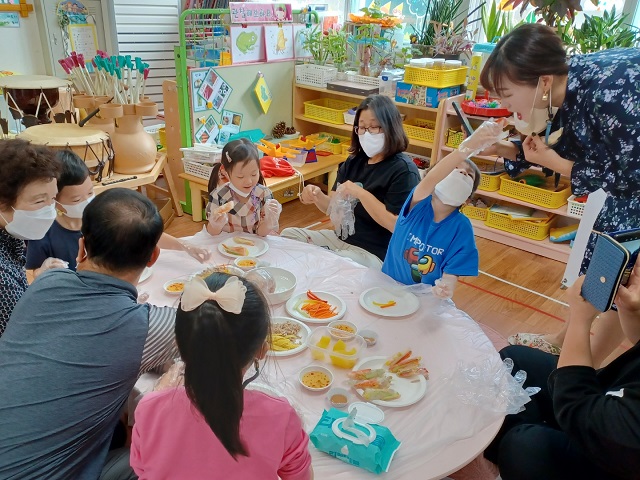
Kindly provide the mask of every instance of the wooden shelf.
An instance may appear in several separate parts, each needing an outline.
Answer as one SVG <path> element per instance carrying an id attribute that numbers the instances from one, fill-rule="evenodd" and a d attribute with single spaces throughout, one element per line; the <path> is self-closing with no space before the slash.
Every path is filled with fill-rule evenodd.
<path id="1" fill-rule="evenodd" d="M 363 99 L 367 97 L 363 95 L 358 95 L 345 92 L 336 91 L 321 87 L 316 87 L 307 85 L 299 84 L 294 84 L 295 87 L 298 88 L 320 92 L 326 94 L 330 94 L 350 98 Z M 394 101 L 397 107 L 402 108 L 414 109 L 416 110 L 437 113 L 439 109 L 435 108 L 425 107 L 403 103 Z"/>
<path id="2" fill-rule="evenodd" d="M 353 131 L 353 126 L 346 124 L 335 124 L 307 117 L 303 115 L 297 114 L 299 115 L 294 115 L 294 119 L 305 122 L 313 123 L 319 125 L 325 126 L 326 127 L 333 128 L 349 132 Z M 415 139 L 409 137 L 409 144 L 413 146 L 425 148 L 429 149 L 433 149 L 434 145 L 433 143 Z"/>
<path id="3" fill-rule="evenodd" d="M 482 222 L 477 220 L 471 220 L 474 230 L 475 235 L 484 238 L 532 253 L 566 263 L 572 250 L 568 244 L 556 243 L 550 242 L 548 238 L 544 240 L 538 241 L 530 239 L 508 232 L 489 227 Z"/>

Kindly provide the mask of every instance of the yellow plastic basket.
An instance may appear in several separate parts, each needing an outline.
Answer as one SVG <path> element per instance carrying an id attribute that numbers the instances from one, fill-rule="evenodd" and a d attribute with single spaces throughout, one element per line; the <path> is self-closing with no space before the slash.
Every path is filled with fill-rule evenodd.
<path id="1" fill-rule="evenodd" d="M 486 221 L 489 210 L 489 207 L 482 208 L 471 205 L 464 205 L 461 210 L 464 215 L 470 219 L 483 221 Z"/>
<path id="2" fill-rule="evenodd" d="M 544 178 L 540 176 L 545 181 L 544 188 L 531 186 L 520 182 L 516 179 L 502 178 L 500 186 L 500 193 L 506 196 L 518 199 L 532 204 L 549 208 L 558 208 L 566 204 L 571 192 L 570 185 L 562 180 L 557 189 L 555 189 L 553 177 Z"/>
<path id="3" fill-rule="evenodd" d="M 303 116 L 333 124 L 344 125 L 344 117 L 343 113 L 352 108 L 357 108 L 355 104 L 338 100 L 327 98 L 318 99 L 304 102 L 305 110 Z"/>
<path id="4" fill-rule="evenodd" d="M 440 70 L 416 67 L 409 66 L 405 66 L 404 82 L 409 84 L 439 88 L 443 88 L 465 84 L 467 75 L 468 67 L 463 67 L 455 69 Z"/>
<path id="5" fill-rule="evenodd" d="M 428 120 L 416 118 L 405 121 L 403 125 L 407 136 L 414 139 L 433 143 L 435 139 L 435 122 Z"/>
<path id="6" fill-rule="evenodd" d="M 478 188 L 480 190 L 493 192 L 494 191 L 498 191 L 500 187 L 502 178 L 504 177 L 508 177 L 508 175 L 504 173 L 500 175 L 493 175 L 482 173 L 480 182 Z M 487 160 L 477 158 L 473 158 L 474 163 L 476 164 L 481 171 L 490 171 L 497 166 L 494 162 Z"/>
<path id="7" fill-rule="evenodd" d="M 487 226 L 512 233 L 524 237 L 540 241 L 548 237 L 550 229 L 556 217 L 555 215 L 551 215 L 547 220 L 537 222 L 524 220 L 516 221 L 511 219 L 508 215 L 490 211 L 488 211 L 486 222 Z"/>
<path id="8" fill-rule="evenodd" d="M 448 129 L 446 145 L 453 148 L 457 148 L 461 144 L 465 137 L 463 131 L 456 131 L 452 129 Z"/>
<path id="9" fill-rule="evenodd" d="M 321 151 L 326 151 L 330 152 L 334 154 L 341 154 L 345 143 L 349 146 L 351 142 L 351 138 L 345 136 L 324 132 L 318 132 L 320 133 L 308 135 L 307 138 L 312 140 L 326 138 L 326 141 L 316 146 L 316 150 Z M 334 141 L 337 139 L 339 142 Z"/>
<path id="10" fill-rule="evenodd" d="M 346 143 L 343 143 L 342 145 L 342 149 L 341 154 L 344 155 L 348 155 L 350 154 L 349 151 L 351 144 L 350 142 Z"/>

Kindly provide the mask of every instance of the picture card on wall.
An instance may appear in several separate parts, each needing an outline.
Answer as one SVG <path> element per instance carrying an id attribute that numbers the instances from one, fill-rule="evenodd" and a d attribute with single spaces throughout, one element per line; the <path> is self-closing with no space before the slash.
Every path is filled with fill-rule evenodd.
<path id="1" fill-rule="evenodd" d="M 265 61 L 263 29 L 262 25 L 248 25 L 244 27 L 240 26 L 231 26 L 231 31 L 232 63 L 236 64 Z"/>
<path id="2" fill-rule="evenodd" d="M 294 39 L 294 48 L 295 58 L 309 58 L 312 56 L 311 52 L 304 47 L 304 43 L 308 35 L 313 31 L 304 24 L 297 24 L 293 25 Z"/>
<path id="3" fill-rule="evenodd" d="M 272 95 L 269 87 L 262 73 L 258 74 L 258 79 L 254 88 L 254 93 L 265 115 L 268 111 L 272 102 Z"/>
<path id="4" fill-rule="evenodd" d="M 289 60 L 294 58 L 294 53 L 293 30 L 292 25 L 283 24 L 285 25 L 264 25 L 265 39 L 266 57 L 268 62 L 280 60 Z"/>

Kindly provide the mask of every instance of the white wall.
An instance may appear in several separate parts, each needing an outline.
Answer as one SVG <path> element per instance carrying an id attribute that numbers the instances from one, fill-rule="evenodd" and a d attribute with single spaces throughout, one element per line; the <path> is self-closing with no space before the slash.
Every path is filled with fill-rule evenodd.
<path id="1" fill-rule="evenodd" d="M 27 18 L 20 18 L 20 28 L 0 28 L 0 70 L 7 70 L 27 75 L 42 74 L 46 74 L 39 30 L 35 12 L 30 12 Z"/>

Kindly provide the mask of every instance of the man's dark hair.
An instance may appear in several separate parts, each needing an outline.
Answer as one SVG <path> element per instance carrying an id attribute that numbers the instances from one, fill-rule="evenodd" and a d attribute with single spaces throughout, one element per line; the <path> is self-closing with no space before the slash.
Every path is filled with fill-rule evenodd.
<path id="1" fill-rule="evenodd" d="M 163 231 L 163 222 L 155 205 L 146 197 L 135 191 L 122 188 L 114 188 L 101 193 L 84 210 L 81 229 L 88 258 L 98 265 L 114 272 L 122 272 L 134 270 L 141 270 L 147 265 Z"/>

